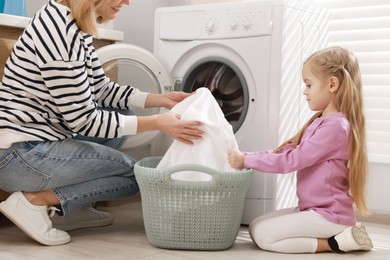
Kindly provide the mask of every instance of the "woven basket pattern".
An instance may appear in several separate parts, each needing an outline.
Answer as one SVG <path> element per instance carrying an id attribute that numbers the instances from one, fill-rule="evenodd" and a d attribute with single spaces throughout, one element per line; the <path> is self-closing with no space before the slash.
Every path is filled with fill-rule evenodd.
<path id="1" fill-rule="evenodd" d="M 253 170 L 246 170 L 235 172 L 226 172 L 220 173 L 204 166 L 192 164 L 174 166 L 164 170 L 155 169 L 162 157 L 149 157 L 136 162 L 134 171 L 140 188 L 144 221 L 147 236 L 151 244 L 161 248 L 195 250 L 223 250 L 232 246 L 239 231 L 243 210 L 245 195 L 253 175 Z M 212 181 L 184 181 L 174 180 L 170 177 L 173 173 L 187 170 L 202 172 L 212 175 Z"/>

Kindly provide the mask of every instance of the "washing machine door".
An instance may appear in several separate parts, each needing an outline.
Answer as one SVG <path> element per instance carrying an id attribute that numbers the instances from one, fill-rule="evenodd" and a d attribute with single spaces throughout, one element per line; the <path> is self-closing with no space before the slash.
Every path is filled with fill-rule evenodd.
<path id="1" fill-rule="evenodd" d="M 103 47 L 96 50 L 97 55 L 101 63 L 106 74 L 111 80 L 116 82 L 121 85 L 131 85 L 145 92 L 154 93 L 162 93 L 171 91 L 171 81 L 169 75 L 166 71 L 161 63 L 156 59 L 152 53 L 144 49 L 134 45 L 119 43 L 121 44 L 114 44 Z M 126 150 L 143 147 L 149 144 L 159 135 L 159 131 L 146 131 L 130 137 L 121 149 Z M 150 108 L 146 109 L 134 109 L 133 112 L 138 116 L 144 116 L 161 113 L 165 109 L 159 108 Z"/>
<path id="2" fill-rule="evenodd" d="M 201 61 L 188 70 L 182 82 L 181 83 L 183 91 L 191 93 L 202 87 L 208 88 L 216 100 L 225 116 L 226 120 L 231 124 L 235 133 L 238 131 L 245 119 L 248 110 L 249 96 L 247 82 L 239 69 L 233 69 L 232 64 L 228 65 L 228 63 L 220 60 L 210 60 L 208 61 Z"/>

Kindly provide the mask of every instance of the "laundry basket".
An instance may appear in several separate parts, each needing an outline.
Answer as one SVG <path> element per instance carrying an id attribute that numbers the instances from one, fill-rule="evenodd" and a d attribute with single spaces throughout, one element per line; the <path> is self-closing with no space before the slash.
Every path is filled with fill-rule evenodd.
<path id="1" fill-rule="evenodd" d="M 219 172 L 204 166 L 192 164 L 185 164 L 174 166 L 164 170 L 155 169 L 162 157 L 149 157 L 136 162 L 134 171 L 140 188 L 145 229 L 148 239 L 152 245 L 162 248 L 190 250 L 223 250 L 232 246 L 239 231 L 246 192 L 250 184 L 253 174 L 253 170 L 245 170 L 234 172 Z M 209 181 L 185 181 L 172 179 L 170 175 L 183 171 L 194 171 L 209 174 L 213 178 Z"/>

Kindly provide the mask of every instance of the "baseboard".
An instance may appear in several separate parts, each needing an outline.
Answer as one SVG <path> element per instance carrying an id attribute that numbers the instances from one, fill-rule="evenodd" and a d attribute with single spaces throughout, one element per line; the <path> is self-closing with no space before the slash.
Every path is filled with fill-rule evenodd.
<path id="1" fill-rule="evenodd" d="M 361 216 L 360 214 L 356 214 L 357 216 L 357 220 L 360 222 L 366 222 L 378 224 L 383 225 L 389 225 L 390 227 L 390 213 L 380 212 L 371 212 L 369 215 L 365 216 Z"/>
<path id="2" fill-rule="evenodd" d="M 10 194 L 9 193 L 4 191 L 0 189 L 0 201 L 6 200 Z"/>

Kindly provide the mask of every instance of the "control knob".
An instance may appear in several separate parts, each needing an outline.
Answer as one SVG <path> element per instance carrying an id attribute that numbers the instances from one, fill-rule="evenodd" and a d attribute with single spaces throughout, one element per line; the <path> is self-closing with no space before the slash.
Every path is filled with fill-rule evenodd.
<path id="1" fill-rule="evenodd" d="M 206 25 L 206 30 L 209 34 L 213 34 L 215 33 L 217 29 L 217 25 L 215 21 L 211 20 L 209 20 Z"/>
<path id="2" fill-rule="evenodd" d="M 232 31 L 236 31 L 238 28 L 238 22 L 231 22 L 230 24 L 230 28 Z"/>
<path id="3" fill-rule="evenodd" d="M 243 28 L 246 30 L 247 30 L 251 29 L 252 25 L 252 22 L 249 20 L 245 20 L 242 24 Z"/>

